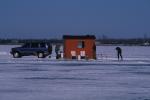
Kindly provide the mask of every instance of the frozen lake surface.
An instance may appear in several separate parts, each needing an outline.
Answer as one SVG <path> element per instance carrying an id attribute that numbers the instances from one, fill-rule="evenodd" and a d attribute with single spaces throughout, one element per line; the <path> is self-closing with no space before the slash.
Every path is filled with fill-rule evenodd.
<path id="1" fill-rule="evenodd" d="M 35 57 L 24 57 L 19 59 L 15 59 L 9 54 L 10 48 L 16 46 L 6 46 L 0 45 L 0 100 L 150 100 L 150 47 L 134 47 L 122 46 L 123 51 L 124 61 L 117 61 L 116 54 L 114 46 L 101 46 L 97 47 L 98 60 L 94 61 L 61 61 L 63 60 L 56 61 L 53 57 L 52 59 L 48 58 L 43 59 L 39 59 Z"/>

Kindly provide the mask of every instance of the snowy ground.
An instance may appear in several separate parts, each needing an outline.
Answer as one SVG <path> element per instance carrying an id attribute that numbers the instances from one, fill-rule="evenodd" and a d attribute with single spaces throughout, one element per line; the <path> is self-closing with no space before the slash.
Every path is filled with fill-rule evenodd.
<path id="1" fill-rule="evenodd" d="M 9 54 L 10 48 L 16 46 L 2 46 L 1 44 L 0 49 L 0 100 L 150 100 L 150 47 L 131 47 L 123 46 L 123 51 L 124 61 L 118 62 L 116 58 L 115 46 L 101 46 L 97 47 L 98 60 L 94 61 L 64 61 L 46 58 L 44 59 L 39 59 L 35 57 L 24 57 L 19 59 L 15 59 Z"/>

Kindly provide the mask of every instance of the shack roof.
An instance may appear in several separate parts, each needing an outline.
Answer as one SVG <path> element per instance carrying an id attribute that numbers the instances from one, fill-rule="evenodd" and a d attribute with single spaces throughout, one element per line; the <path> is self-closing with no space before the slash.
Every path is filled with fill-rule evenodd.
<path id="1" fill-rule="evenodd" d="M 93 35 L 65 35 L 64 34 L 63 39 L 95 39 L 97 38 Z"/>

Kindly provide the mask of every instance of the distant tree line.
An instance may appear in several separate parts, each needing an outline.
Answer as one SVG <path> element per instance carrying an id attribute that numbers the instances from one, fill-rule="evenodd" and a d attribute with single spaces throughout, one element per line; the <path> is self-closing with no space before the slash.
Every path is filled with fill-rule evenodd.
<path id="1" fill-rule="evenodd" d="M 18 45 L 30 42 L 44 42 L 54 44 L 59 44 L 63 43 L 63 41 L 58 39 L 0 39 L 0 44 L 3 45 Z"/>
<path id="2" fill-rule="evenodd" d="M 131 45 L 146 46 L 150 46 L 150 38 L 145 39 L 143 38 L 127 39 L 116 39 L 104 38 L 106 39 L 102 38 L 104 39 L 97 39 L 96 42 L 97 45 L 128 45 L 133 46 Z M 17 45 L 22 44 L 28 42 L 45 42 L 53 44 L 63 44 L 63 40 L 61 39 L 0 39 L 0 44 L 3 45 Z"/>
<path id="3" fill-rule="evenodd" d="M 139 38 L 136 38 L 132 39 L 98 39 L 97 42 L 98 45 L 126 45 L 133 46 L 131 45 L 145 46 L 150 46 L 150 38 L 148 39 Z"/>

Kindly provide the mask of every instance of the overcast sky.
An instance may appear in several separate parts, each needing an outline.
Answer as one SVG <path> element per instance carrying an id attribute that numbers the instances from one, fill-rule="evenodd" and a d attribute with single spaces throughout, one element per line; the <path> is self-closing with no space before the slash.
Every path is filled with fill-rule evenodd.
<path id="1" fill-rule="evenodd" d="M 109 37 L 122 38 L 143 37 L 145 33 L 150 37 L 150 0 L 0 0 L 0 38 L 53 38 L 57 37 L 58 38 L 65 34 L 72 34 L 76 35 L 76 34 L 80 35 L 85 34 L 94 34 L 99 37 L 103 34 Z"/>

